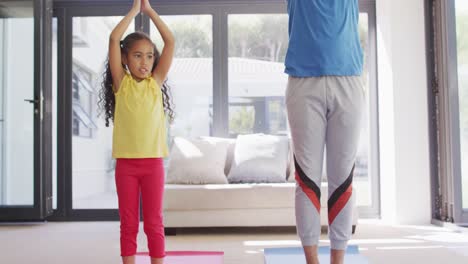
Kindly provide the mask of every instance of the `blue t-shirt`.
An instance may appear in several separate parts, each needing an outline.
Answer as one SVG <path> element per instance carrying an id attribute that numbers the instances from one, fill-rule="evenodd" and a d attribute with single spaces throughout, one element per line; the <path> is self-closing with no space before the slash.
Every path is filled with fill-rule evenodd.
<path id="1" fill-rule="evenodd" d="M 300 77 L 309 77 L 330 75 L 339 76 L 352 76 L 361 75 L 363 60 L 362 49 L 360 44 L 358 23 L 359 19 L 359 5 L 358 0 L 287 0 L 289 19 L 289 44 L 285 61 L 285 72 L 291 76 Z"/>

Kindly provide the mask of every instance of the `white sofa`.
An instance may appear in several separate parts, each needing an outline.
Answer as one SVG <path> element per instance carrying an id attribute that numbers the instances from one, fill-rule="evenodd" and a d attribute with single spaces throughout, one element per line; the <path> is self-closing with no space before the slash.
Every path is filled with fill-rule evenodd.
<path id="1" fill-rule="evenodd" d="M 164 223 L 166 228 L 205 227 L 248 227 L 277 226 L 295 226 L 295 211 L 294 207 L 295 187 L 296 183 L 290 180 L 289 182 L 277 183 L 203 184 L 199 185 L 183 184 L 166 184 L 164 199 Z M 327 200 L 327 183 L 323 182 L 321 188 L 321 221 L 322 227 L 326 227 L 328 223 Z M 224 170 L 227 176 L 231 165 L 234 153 L 234 145 L 228 148 L 228 153 Z M 353 233 L 357 224 L 358 217 L 357 208 L 354 206 L 353 223 Z M 291 164 L 288 160 L 288 168 L 285 172 L 285 180 Z M 356 201 L 353 189 L 352 203 Z"/>

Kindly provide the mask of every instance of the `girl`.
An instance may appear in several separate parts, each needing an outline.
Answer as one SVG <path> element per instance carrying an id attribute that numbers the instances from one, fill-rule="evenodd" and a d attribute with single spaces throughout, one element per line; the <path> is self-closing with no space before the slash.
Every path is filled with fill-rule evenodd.
<path id="1" fill-rule="evenodd" d="M 111 33 L 109 41 L 109 58 L 102 86 L 100 103 L 105 110 L 106 127 L 110 119 L 114 122 L 113 135 L 113 156 L 116 160 L 115 176 L 119 205 L 119 212 L 121 224 L 120 237 L 121 254 L 124 264 L 134 264 L 137 245 L 136 241 L 139 224 L 139 200 L 141 191 L 144 221 L 144 228 L 148 241 L 148 246 L 152 264 L 161 264 L 165 255 L 165 242 L 162 212 L 162 204 L 164 185 L 163 157 L 168 156 L 168 148 L 166 142 L 165 110 L 172 121 L 174 115 L 170 105 L 167 86 L 165 82 L 174 54 L 174 38 L 171 32 L 147 0 L 134 0 L 132 8 Z M 128 35 L 121 41 L 122 36 L 130 23 L 140 11 L 149 16 L 159 31 L 164 42 L 164 47 L 160 56 L 155 45 L 145 33 L 137 32 Z"/>

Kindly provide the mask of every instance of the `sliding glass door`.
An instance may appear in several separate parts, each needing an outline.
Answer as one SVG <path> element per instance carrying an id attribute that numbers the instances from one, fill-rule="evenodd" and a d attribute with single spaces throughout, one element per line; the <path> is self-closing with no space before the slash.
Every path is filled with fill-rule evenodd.
<path id="1" fill-rule="evenodd" d="M 446 0 L 434 2 L 434 47 L 435 52 L 434 61 L 435 68 L 433 86 L 435 86 L 435 110 L 437 118 L 438 176 L 436 180 L 437 199 L 435 201 L 435 218 L 443 221 L 456 223 L 462 225 L 468 225 L 468 2 L 464 0 Z"/>
<path id="2" fill-rule="evenodd" d="M 468 1 L 464 0 L 455 0 L 456 35 L 457 55 L 457 64 L 458 74 L 457 78 L 459 101 L 459 119 L 460 149 L 461 179 L 459 179 L 460 185 L 458 199 L 462 199 L 459 202 L 460 207 L 458 208 L 461 222 L 468 224 Z"/>
<path id="3" fill-rule="evenodd" d="M 51 212 L 51 165 L 48 157 L 50 141 L 50 114 L 47 110 L 50 102 L 50 66 L 47 62 L 47 54 L 50 50 L 49 42 L 44 40 L 51 33 L 50 15 L 51 1 L 10 1 L 2 2 L 0 7 L 0 57 L 2 62 L 0 66 L 0 221 L 42 220 Z"/>

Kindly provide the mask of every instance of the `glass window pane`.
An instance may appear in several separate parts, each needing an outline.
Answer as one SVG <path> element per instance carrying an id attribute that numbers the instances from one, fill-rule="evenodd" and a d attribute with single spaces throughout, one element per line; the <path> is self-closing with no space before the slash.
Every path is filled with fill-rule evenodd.
<path id="1" fill-rule="evenodd" d="M 33 1 L 10 1 L 1 4 L 0 33 L 0 69 L 0 206 L 33 206 L 34 200 L 34 105 L 26 101 L 34 98 L 34 65 L 33 61 L 34 55 L 34 34 Z M 21 32 L 19 41 L 17 32 Z"/>
<path id="2" fill-rule="evenodd" d="M 71 118 L 73 135 L 72 140 L 72 168 L 73 204 L 73 209 L 98 209 L 117 208 L 117 198 L 115 189 L 114 172 L 115 163 L 112 157 L 112 125 L 105 128 L 104 115 L 99 115 L 100 111 L 97 106 L 99 92 L 106 59 L 108 55 L 108 39 L 111 31 L 123 17 L 73 17 L 73 57 L 72 114 Z M 124 36 L 134 31 L 134 25 L 132 22 Z"/>
<path id="3" fill-rule="evenodd" d="M 359 19 L 359 33 L 364 56 L 364 61 L 362 79 L 365 87 L 364 88 L 366 92 L 366 101 L 365 110 L 363 114 L 363 119 L 362 123 L 361 134 L 355 166 L 353 185 L 356 189 L 357 206 L 372 206 L 371 183 L 372 179 L 369 174 L 370 170 L 370 155 L 377 155 L 377 153 L 371 153 L 370 144 L 371 137 L 370 134 L 370 128 L 376 125 L 371 123 L 370 118 L 370 89 L 371 89 L 370 84 L 368 64 L 369 55 L 368 50 L 368 13 L 361 13 Z"/>
<path id="4" fill-rule="evenodd" d="M 229 77 L 229 137 L 235 137 L 239 134 L 260 133 L 283 135 L 288 133 L 284 95 L 287 82 L 287 76 L 284 72 L 284 62 L 288 41 L 288 34 L 287 30 L 288 18 L 286 14 L 242 14 L 242 15 L 228 15 L 229 59 L 228 71 Z"/>
<path id="5" fill-rule="evenodd" d="M 208 136 L 212 135 L 213 109 L 213 66 L 212 15 L 172 15 L 161 17 L 174 34 L 176 41 L 175 53 L 174 60 L 168 75 L 168 83 L 170 87 L 171 96 L 174 103 L 175 118 L 174 123 L 170 125 L 169 137 L 180 136 L 191 138 L 198 136 Z M 160 51 L 164 47 L 161 37 L 153 23 L 150 27 L 151 37 Z"/>
<path id="6" fill-rule="evenodd" d="M 461 148 L 462 182 L 463 203 L 462 201 L 463 208 L 468 208 L 468 2 L 465 0 L 455 0 L 456 10 L 456 19 L 457 41 L 458 67 L 458 82 L 459 96 L 460 118 L 460 130 Z"/>
<path id="7" fill-rule="evenodd" d="M 286 14 L 253 14 L 245 15 L 228 15 L 229 60 L 229 137 L 235 137 L 239 134 L 258 133 L 275 134 L 279 135 L 288 134 L 288 126 L 286 116 L 286 110 L 284 102 L 284 94 L 287 83 L 287 76 L 284 72 L 284 61 L 288 40 L 288 33 L 287 29 L 288 19 Z M 354 184 L 357 190 L 357 205 L 362 206 L 370 206 L 372 201 L 371 190 L 371 182 L 369 173 L 370 137 L 370 129 L 371 125 L 369 117 L 370 101 L 369 92 L 366 92 L 367 103 L 362 126 L 361 138 L 356 161 Z M 364 65 L 363 78 L 366 91 L 369 91 L 368 50 L 368 13 L 360 13 L 360 36 L 364 54 Z"/>

